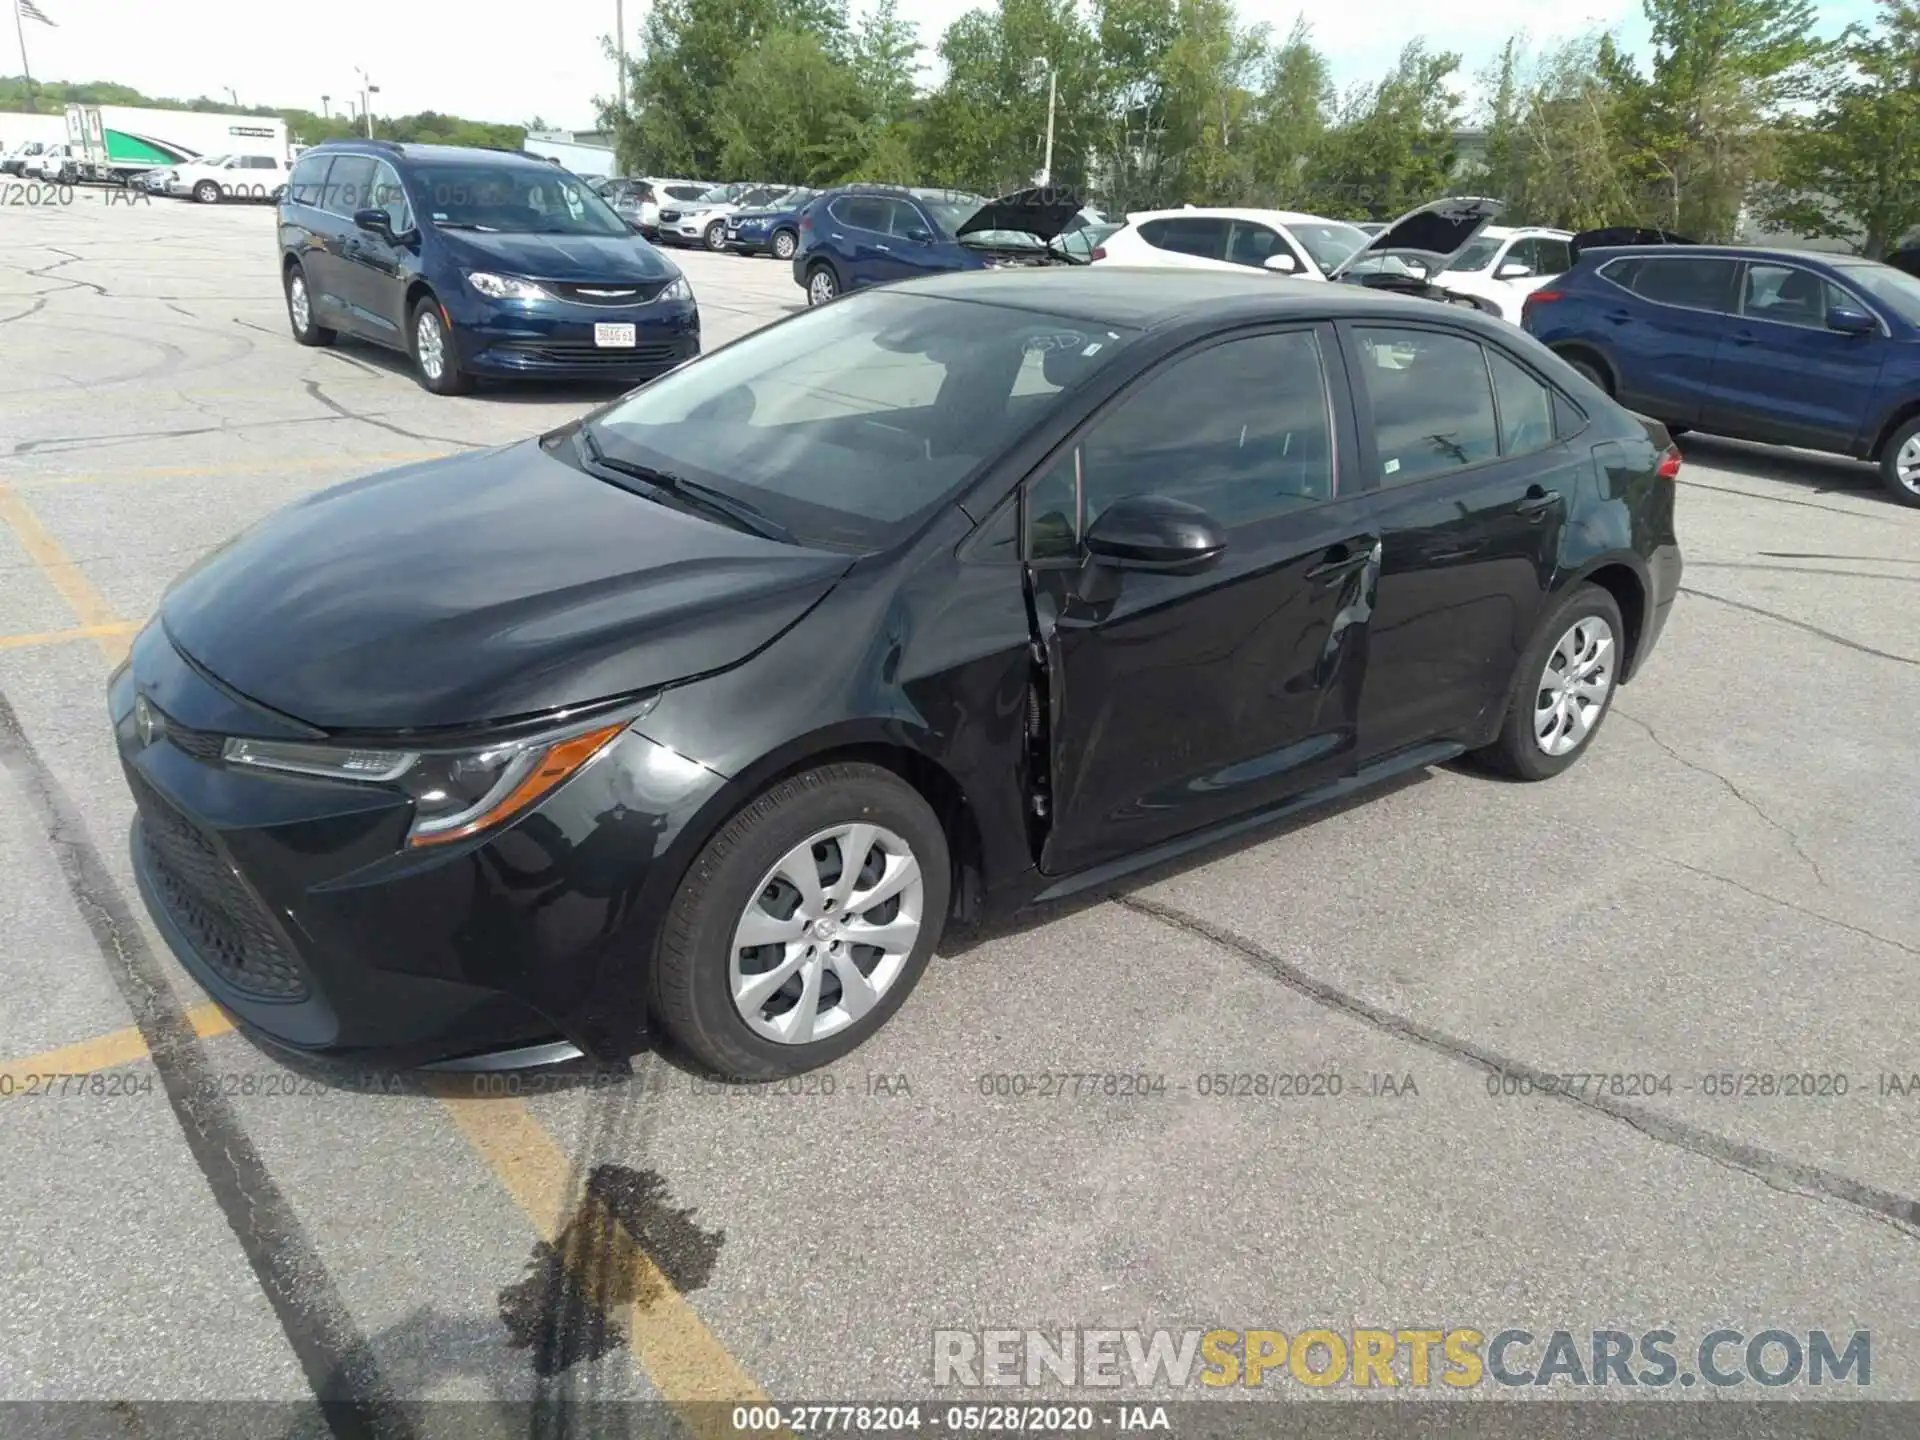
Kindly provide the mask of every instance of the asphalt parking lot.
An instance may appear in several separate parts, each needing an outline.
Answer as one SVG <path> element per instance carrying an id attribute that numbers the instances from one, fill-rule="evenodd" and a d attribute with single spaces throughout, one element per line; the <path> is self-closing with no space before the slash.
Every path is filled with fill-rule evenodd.
<path id="1" fill-rule="evenodd" d="M 980 1399 L 983 1392 L 934 1388 L 935 1329 L 1447 1327 L 1649 1331 L 1872 1331 L 1872 1398 L 1920 1399 L 1920 1092 L 1917 960 L 1920 956 L 1920 512 L 1893 504 L 1867 466 L 1690 438 L 1679 507 L 1688 578 L 1662 644 L 1581 765 L 1548 785 L 1507 785 L 1452 767 L 992 935 L 953 937 L 904 1011 L 869 1046 L 804 1084 L 722 1089 L 643 1056 L 631 1074 L 499 1092 L 289 1071 L 226 1028 L 145 920 L 125 855 L 131 808 L 104 719 L 103 682 L 172 576 L 246 523 L 309 492 L 384 466 L 535 434 L 609 394 L 554 386 L 436 399 L 384 352 L 296 347 L 286 331 L 268 207 L 114 206 L 83 190 L 73 205 L 0 209 L 0 1047 L 0 1400 L 610 1399 L 700 1400 Z M 683 252 L 711 349 L 802 302 L 781 262 Z M 995 1095 L 994 1075 L 1159 1076 L 1144 1094 Z M 1338 1097 L 1204 1094 L 1232 1074 L 1342 1076 Z M 1578 1096 L 1494 1095 L 1500 1071 L 1601 1076 Z M 1320 1393 L 1278 1375 L 1260 1393 L 1294 1399 Z"/>

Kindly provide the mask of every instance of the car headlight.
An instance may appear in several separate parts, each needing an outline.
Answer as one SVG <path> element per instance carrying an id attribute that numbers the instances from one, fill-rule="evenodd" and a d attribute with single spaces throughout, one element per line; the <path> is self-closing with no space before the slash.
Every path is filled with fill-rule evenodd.
<path id="1" fill-rule="evenodd" d="M 694 297 L 690 284 L 684 275 L 679 275 L 662 290 L 656 298 L 668 301 L 693 301 Z"/>
<path id="2" fill-rule="evenodd" d="M 412 848 L 460 840 L 495 827 L 524 812 L 599 755 L 612 740 L 652 709 L 657 697 L 613 723 L 602 722 L 484 746 L 449 750 L 395 750 L 229 738 L 222 752 L 227 763 L 237 766 L 398 787 L 413 799 L 415 810 L 406 843 Z"/>
<path id="3" fill-rule="evenodd" d="M 530 281 L 488 272 L 467 272 L 468 283 L 481 295 L 492 299 L 531 300 L 550 298 L 548 291 Z"/>

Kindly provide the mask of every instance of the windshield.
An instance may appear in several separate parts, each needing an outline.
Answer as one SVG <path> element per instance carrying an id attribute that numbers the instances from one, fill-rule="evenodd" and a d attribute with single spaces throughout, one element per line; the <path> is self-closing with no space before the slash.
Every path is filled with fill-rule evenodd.
<path id="1" fill-rule="evenodd" d="M 1322 272 L 1330 272 L 1367 244 L 1368 237 L 1356 227 L 1332 222 L 1308 223 L 1290 222 L 1286 227 Z"/>
<path id="2" fill-rule="evenodd" d="M 421 166 L 414 171 L 415 191 L 432 223 L 438 226 L 470 228 L 493 232 L 571 235 L 628 236 L 631 229 L 589 186 L 552 166 L 461 164 Z"/>
<path id="3" fill-rule="evenodd" d="M 663 377 L 613 405 L 594 425 L 593 433 L 608 456 L 697 480 L 757 509 L 811 546 L 860 552 L 883 548 L 897 540 L 1052 409 L 1062 389 L 1113 358 L 1135 331 L 982 303 L 875 292 L 854 295 L 755 333 Z"/>
<path id="4" fill-rule="evenodd" d="M 1484 268 L 1491 262 L 1503 243 L 1501 239 L 1481 236 L 1470 242 L 1454 256 L 1444 268 L 1449 271 L 1476 271 Z"/>
<path id="5" fill-rule="evenodd" d="M 1920 279 L 1885 264 L 1835 265 L 1845 281 L 1861 290 L 1909 325 L 1920 326 Z"/>

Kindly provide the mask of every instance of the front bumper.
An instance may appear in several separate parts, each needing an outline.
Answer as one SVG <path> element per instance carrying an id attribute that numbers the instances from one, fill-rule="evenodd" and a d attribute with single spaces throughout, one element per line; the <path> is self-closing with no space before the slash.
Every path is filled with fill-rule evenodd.
<path id="1" fill-rule="evenodd" d="M 700 354 L 700 318 L 694 301 L 655 301 L 637 305 L 589 304 L 560 300 L 519 302 L 489 301 L 470 292 L 447 303 L 464 370 L 497 377 L 649 380 Z M 599 344 L 597 326 L 632 324 L 636 342 L 629 347 Z"/>
<path id="2" fill-rule="evenodd" d="M 138 810 L 130 841 L 140 893 L 162 937 L 212 999 L 276 1044 L 312 1054 L 411 1067 L 562 1042 L 599 1061 L 621 1061 L 645 1045 L 646 972 L 654 936 L 694 841 L 689 822 L 725 785 L 723 778 L 629 730 L 533 810 L 483 837 L 426 851 L 404 847 L 411 802 L 387 787 L 239 771 L 218 758 L 223 735 L 288 735 L 286 724 L 225 693 L 182 659 L 153 624 L 109 684 L 109 708 L 120 756 Z M 160 734 L 144 741 L 133 719 L 136 693 L 166 718 Z"/>

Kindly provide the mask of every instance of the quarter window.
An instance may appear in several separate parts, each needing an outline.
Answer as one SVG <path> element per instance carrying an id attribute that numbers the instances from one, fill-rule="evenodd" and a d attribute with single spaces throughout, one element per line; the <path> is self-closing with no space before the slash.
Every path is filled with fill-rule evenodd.
<path id="1" fill-rule="evenodd" d="M 1555 441 L 1553 394 L 1548 388 L 1496 349 L 1485 351 L 1493 384 L 1499 421 L 1501 454 L 1508 456 L 1529 454 L 1546 448 Z"/>
<path id="2" fill-rule="evenodd" d="M 1144 222 L 1140 227 L 1140 236 L 1154 247 L 1167 251 L 1218 260 L 1225 258 L 1230 223 L 1223 219 L 1207 217 L 1171 217 Z"/>
<path id="3" fill-rule="evenodd" d="M 1356 329 L 1362 380 L 1372 407 L 1378 480 L 1385 485 L 1399 485 L 1492 459 L 1500 453 L 1500 432 L 1487 365 L 1479 343 L 1462 337 L 1421 330 L 1364 327 Z"/>

